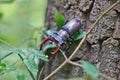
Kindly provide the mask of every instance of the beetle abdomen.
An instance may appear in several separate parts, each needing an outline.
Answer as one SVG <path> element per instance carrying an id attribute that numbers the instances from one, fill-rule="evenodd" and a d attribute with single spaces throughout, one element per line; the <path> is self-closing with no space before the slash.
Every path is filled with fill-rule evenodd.
<path id="1" fill-rule="evenodd" d="M 69 35 L 73 35 L 74 34 L 78 31 L 79 31 L 79 30 L 81 27 L 81 23 L 80 19 L 72 19 L 72 20 L 68 22 L 68 23 L 64 25 L 62 29 L 68 32 Z"/>

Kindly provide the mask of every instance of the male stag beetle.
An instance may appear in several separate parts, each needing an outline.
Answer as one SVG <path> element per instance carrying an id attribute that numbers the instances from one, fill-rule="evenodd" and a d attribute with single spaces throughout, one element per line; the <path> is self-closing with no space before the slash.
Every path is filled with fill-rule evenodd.
<path id="1" fill-rule="evenodd" d="M 40 45 L 40 49 L 41 51 L 43 46 L 46 42 L 50 41 L 55 42 L 56 46 L 56 50 L 52 53 L 52 58 L 55 57 L 55 56 L 58 52 L 60 49 L 63 43 L 64 45 L 65 41 L 65 40 L 69 38 L 77 32 L 78 32 L 81 27 L 82 24 L 81 23 L 80 19 L 73 19 L 71 20 L 64 25 L 61 30 L 58 31 L 60 32 L 54 33 L 50 36 L 44 39 L 42 43 Z"/>

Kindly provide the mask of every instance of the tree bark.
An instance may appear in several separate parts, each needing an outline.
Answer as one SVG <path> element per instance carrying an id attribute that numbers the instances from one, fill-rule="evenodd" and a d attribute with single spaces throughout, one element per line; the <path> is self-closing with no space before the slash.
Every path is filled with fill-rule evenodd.
<path id="1" fill-rule="evenodd" d="M 103 73 L 110 77 L 111 77 L 117 80 L 120 80 L 120 4 L 117 5 L 117 6 L 108 13 L 100 20 L 95 29 L 91 32 L 87 38 L 86 43 L 84 43 L 83 47 L 79 49 L 79 50 L 76 54 L 72 59 L 72 60 L 77 62 L 81 60 L 86 60 L 98 66 L 99 69 L 101 73 Z M 100 14 L 113 4 L 113 3 L 117 1 L 118 0 L 48 0 L 48 7 L 46 15 L 46 27 L 48 27 L 48 29 L 55 29 L 56 27 L 55 19 L 54 14 L 56 10 L 62 14 L 64 15 L 67 20 L 70 20 L 74 18 L 80 18 L 82 22 L 83 26 L 82 27 L 86 32 L 90 27 L 96 20 Z M 67 79 L 68 78 L 79 77 L 83 77 L 83 72 L 81 68 L 69 64 L 67 65 L 66 65 L 59 71 L 53 76 L 48 80 L 57 80 L 61 78 Z M 41 78 L 39 78 L 39 80 L 43 80 L 43 78 L 49 74 L 54 70 L 64 61 L 64 57 L 59 53 L 52 62 L 48 63 L 45 64 L 45 67 Z M 69 51 L 69 56 L 73 51 L 77 45 L 78 42 L 74 42 L 77 44 L 75 44 L 76 46 L 72 46 L 72 47 Z"/>

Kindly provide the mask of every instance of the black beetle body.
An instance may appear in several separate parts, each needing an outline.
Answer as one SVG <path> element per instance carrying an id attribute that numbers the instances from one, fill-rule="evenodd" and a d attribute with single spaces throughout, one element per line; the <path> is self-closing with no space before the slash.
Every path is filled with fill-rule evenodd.
<path id="1" fill-rule="evenodd" d="M 81 27 L 81 23 L 80 19 L 72 19 L 72 20 L 65 24 L 63 27 L 58 33 L 54 33 L 51 37 L 55 39 L 55 42 L 56 40 L 58 44 L 62 45 L 66 39 L 73 35 L 78 31 L 79 31 L 79 30 Z"/>
<path id="2" fill-rule="evenodd" d="M 53 35 L 48 37 L 44 39 L 40 46 L 40 50 L 42 50 L 43 45 L 48 41 L 51 41 L 56 43 L 56 49 L 53 53 L 52 58 L 55 57 L 55 56 L 58 52 L 60 49 L 63 43 L 64 45 L 65 41 L 65 40 L 69 38 L 73 35 L 78 31 L 79 31 L 79 30 L 81 27 L 81 21 L 78 19 L 72 19 L 72 20 L 65 24 L 62 28 L 58 33 L 54 33 Z"/>

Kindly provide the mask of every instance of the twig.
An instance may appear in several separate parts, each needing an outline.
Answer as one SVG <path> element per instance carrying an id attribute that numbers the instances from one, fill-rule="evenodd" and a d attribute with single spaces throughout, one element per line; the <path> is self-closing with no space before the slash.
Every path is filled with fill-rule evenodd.
<path id="1" fill-rule="evenodd" d="M 52 76 L 59 70 L 67 63 L 67 60 L 65 60 L 61 65 L 50 74 L 46 77 L 45 76 L 44 80 L 47 80 Z"/>
<path id="2" fill-rule="evenodd" d="M 66 56 L 65 52 L 60 49 L 60 51 L 66 60 L 67 60 L 67 56 Z"/>
<path id="3" fill-rule="evenodd" d="M 69 60 L 68 63 L 69 63 L 76 66 L 81 67 L 83 66 L 80 64 Z"/>
<path id="4" fill-rule="evenodd" d="M 75 54 L 82 45 L 86 39 L 87 37 L 87 33 L 80 42 L 79 44 L 71 55 L 68 59 L 71 59 Z"/>
<path id="5" fill-rule="evenodd" d="M 1 39 L 0 38 L 0 42 L 8 46 L 9 47 L 13 48 L 13 46 L 6 41 Z"/>
<path id="6" fill-rule="evenodd" d="M 74 56 L 77 51 L 82 45 L 85 41 L 89 33 L 94 29 L 101 18 L 112 9 L 119 3 L 120 3 L 120 0 L 119 0 L 113 4 L 99 16 L 97 19 L 87 32 L 83 39 L 82 39 L 77 47 L 68 59 L 69 60 Z M 47 80 L 57 72 L 59 71 L 57 70 L 60 70 L 67 62 L 67 60 L 65 60 L 61 65 L 50 74 L 46 77 L 45 76 L 44 80 Z"/>

